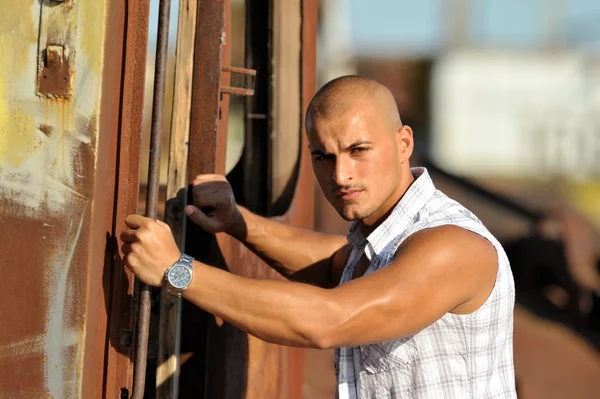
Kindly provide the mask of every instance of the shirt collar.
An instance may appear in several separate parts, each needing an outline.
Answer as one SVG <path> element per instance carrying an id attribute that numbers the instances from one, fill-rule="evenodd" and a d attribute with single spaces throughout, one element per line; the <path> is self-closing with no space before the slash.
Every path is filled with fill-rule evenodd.
<path id="1" fill-rule="evenodd" d="M 353 247 L 365 247 L 365 253 L 370 261 L 373 255 L 378 256 L 387 245 L 396 237 L 404 232 L 418 220 L 418 213 L 434 194 L 436 190 L 426 168 L 420 167 L 411 168 L 411 172 L 415 178 L 414 181 L 396 205 L 391 213 L 369 236 L 365 238 L 360 229 L 359 221 L 352 222 L 347 238 Z"/>

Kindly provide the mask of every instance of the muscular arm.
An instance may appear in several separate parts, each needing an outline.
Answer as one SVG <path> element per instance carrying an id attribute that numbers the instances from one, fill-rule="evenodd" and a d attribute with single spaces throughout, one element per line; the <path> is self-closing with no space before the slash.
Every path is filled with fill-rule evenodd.
<path id="1" fill-rule="evenodd" d="M 290 279 L 304 282 L 326 288 L 335 285 L 337 281 L 332 281 L 332 266 L 334 262 L 334 254 L 347 243 L 345 236 L 320 233 L 283 224 L 279 222 L 256 215 L 244 208 L 238 207 L 243 218 L 245 228 L 239 231 L 235 231 L 231 234 L 242 242 L 268 264 Z"/>
<path id="2" fill-rule="evenodd" d="M 192 283 L 184 292 L 185 297 L 198 306 L 247 332 L 269 342 L 297 346 L 324 348 L 379 342 L 409 335 L 433 323 L 448 312 L 464 314 L 471 313 L 485 302 L 494 286 L 498 263 L 496 251 L 491 243 L 481 236 L 455 226 L 440 226 L 415 233 L 401 244 L 394 260 L 387 267 L 333 289 L 326 289 L 296 282 L 252 279 L 234 275 L 198 262 L 194 262 L 194 275 Z M 166 268 L 175 262 L 180 254 L 167 224 L 132 214 L 125 220 L 130 229 L 122 232 L 124 263 L 141 281 L 154 286 L 163 285 Z"/>
<path id="3" fill-rule="evenodd" d="M 323 289 L 299 283 L 246 279 L 196 262 L 194 281 L 183 296 L 197 305 L 249 333 L 269 342 L 295 346 L 325 348 L 379 342 L 409 335 L 431 324 L 448 312 L 471 313 L 484 303 L 494 286 L 497 267 L 497 255 L 492 245 L 486 239 L 454 226 L 444 226 L 416 233 L 401 246 L 395 260 L 383 269 L 334 289 Z"/>

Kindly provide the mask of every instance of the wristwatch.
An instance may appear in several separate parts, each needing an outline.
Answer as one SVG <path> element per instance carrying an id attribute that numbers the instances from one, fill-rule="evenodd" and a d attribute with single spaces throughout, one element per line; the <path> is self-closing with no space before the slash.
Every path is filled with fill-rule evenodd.
<path id="1" fill-rule="evenodd" d="M 176 262 L 166 270 L 165 275 L 167 294 L 180 297 L 183 291 L 188 287 L 192 280 L 193 276 L 192 261 L 193 263 L 194 258 L 183 253 L 177 262 Z"/>

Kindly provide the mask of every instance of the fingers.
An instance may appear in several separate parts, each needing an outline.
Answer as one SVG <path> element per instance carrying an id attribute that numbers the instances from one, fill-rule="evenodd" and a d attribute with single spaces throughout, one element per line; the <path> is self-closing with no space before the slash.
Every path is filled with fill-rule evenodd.
<path id="1" fill-rule="evenodd" d="M 224 206 L 229 207 L 232 201 L 233 195 L 231 187 L 229 183 L 224 176 L 216 175 L 201 175 L 196 177 L 193 183 L 193 189 L 194 205 L 200 208 L 220 208 Z"/>
<path id="2" fill-rule="evenodd" d="M 120 235 L 120 240 L 127 243 L 131 243 L 139 241 L 138 235 L 139 231 L 139 230 L 128 229 L 123 231 Z"/>
<path id="3" fill-rule="evenodd" d="M 140 215 L 134 214 L 127 216 L 125 220 L 126 225 L 130 228 L 132 229 L 136 229 L 141 227 L 153 220 Z"/>
<path id="4" fill-rule="evenodd" d="M 227 182 L 227 180 L 225 176 L 216 174 L 203 174 L 201 175 L 197 175 L 194 179 L 193 184 L 194 186 L 203 182 L 213 181 L 217 182 L 215 181 Z"/>
<path id="5" fill-rule="evenodd" d="M 121 247 L 121 252 L 126 256 L 132 253 L 133 249 L 132 250 L 132 245 L 134 244 L 126 242 Z"/>
<path id="6" fill-rule="evenodd" d="M 136 234 L 136 231 L 145 227 L 149 227 L 153 223 L 163 228 L 170 230 L 170 226 L 162 220 L 156 219 L 156 220 L 139 215 L 133 214 L 126 217 L 125 222 L 130 229 L 123 232 L 121 236 L 129 237 L 132 234 Z"/>
<path id="7" fill-rule="evenodd" d="M 195 204 L 200 207 L 213 207 L 217 205 L 230 195 L 231 189 L 228 182 L 204 181 L 195 184 L 193 188 L 193 195 Z"/>
<path id="8" fill-rule="evenodd" d="M 193 192 L 194 204 L 199 207 L 215 207 L 222 201 L 221 196 L 218 192 L 216 193 L 210 193 L 205 190 L 201 188 L 196 187 Z"/>
<path id="9" fill-rule="evenodd" d="M 219 231 L 221 226 L 219 221 L 211 218 L 208 216 L 197 207 L 192 205 L 188 205 L 183 209 L 188 216 L 193 222 L 201 227 L 208 232 L 215 232 Z"/>

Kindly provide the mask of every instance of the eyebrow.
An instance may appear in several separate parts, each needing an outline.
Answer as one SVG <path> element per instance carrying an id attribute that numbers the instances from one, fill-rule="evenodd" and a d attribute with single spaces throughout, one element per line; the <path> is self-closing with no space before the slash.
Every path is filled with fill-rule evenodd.
<path id="1" fill-rule="evenodd" d="M 372 144 L 373 143 L 367 140 L 360 140 L 349 145 L 346 149 L 347 150 L 351 149 L 364 145 Z"/>
<path id="2" fill-rule="evenodd" d="M 330 154 L 323 152 L 325 151 L 317 150 L 311 150 L 311 155 L 315 155 L 322 156 L 330 155 Z"/>
<path id="3" fill-rule="evenodd" d="M 372 142 L 367 140 L 361 140 L 353 143 L 346 147 L 345 150 L 350 150 L 354 148 L 358 147 L 362 145 L 367 145 L 372 144 Z M 311 155 L 325 156 L 332 155 L 329 153 L 325 152 L 321 150 L 318 150 L 314 149 L 316 150 L 311 150 Z"/>

